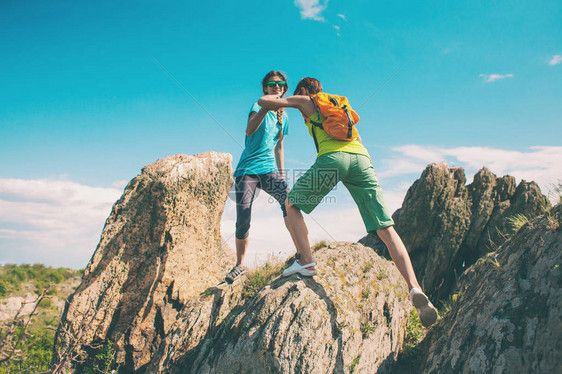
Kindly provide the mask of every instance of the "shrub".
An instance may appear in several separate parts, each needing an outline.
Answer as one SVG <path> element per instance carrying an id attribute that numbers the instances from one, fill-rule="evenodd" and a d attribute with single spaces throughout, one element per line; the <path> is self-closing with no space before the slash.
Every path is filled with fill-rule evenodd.
<path id="1" fill-rule="evenodd" d="M 6 283 L 2 280 L 0 280 L 0 297 L 2 297 L 6 296 L 7 292 L 7 288 Z"/>
<path id="2" fill-rule="evenodd" d="M 86 361 L 78 371 L 85 374 L 100 374 L 111 373 L 118 369 L 118 365 L 115 363 L 116 353 L 113 342 L 110 340 L 105 341 L 98 347 L 88 354 L 88 357 Z"/>
<path id="3" fill-rule="evenodd" d="M 15 277 L 15 278 L 21 282 L 25 282 L 27 279 L 27 274 L 25 270 L 21 268 L 17 267 L 11 270 L 11 272 Z"/>
<path id="4" fill-rule="evenodd" d="M 61 283 L 64 279 L 64 276 L 57 270 L 55 270 L 50 272 L 49 277 L 51 281 L 57 284 Z"/>

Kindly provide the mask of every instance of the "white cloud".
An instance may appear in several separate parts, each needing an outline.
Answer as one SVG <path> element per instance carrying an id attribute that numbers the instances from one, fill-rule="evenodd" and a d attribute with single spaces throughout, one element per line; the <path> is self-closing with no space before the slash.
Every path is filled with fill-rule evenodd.
<path id="1" fill-rule="evenodd" d="M 312 19 L 318 21 L 324 21 L 324 18 L 320 14 L 326 7 L 327 1 L 323 2 L 323 4 L 320 3 L 320 0 L 295 0 L 295 5 L 300 9 L 301 19 Z"/>
<path id="2" fill-rule="evenodd" d="M 399 159 L 385 159 L 381 161 L 383 167 L 377 173 L 380 177 L 385 178 L 389 178 L 399 176 L 406 174 L 417 173 L 424 169 L 427 164 L 418 160 L 414 160 L 403 158 Z"/>
<path id="3" fill-rule="evenodd" d="M 524 151 L 509 150 L 486 147 L 471 146 L 448 148 L 419 145 L 406 145 L 391 149 L 398 153 L 393 157 L 382 161 L 383 168 L 379 174 L 387 178 L 415 173 L 416 165 L 426 165 L 433 162 L 445 161 L 451 165 L 463 167 L 467 175 L 467 179 L 470 183 L 473 174 L 485 166 L 498 176 L 509 174 L 520 180 L 533 181 L 537 182 L 541 188 L 542 192 L 546 194 L 553 184 L 557 183 L 562 176 L 562 147 L 556 146 L 533 146 Z M 424 167 L 418 170 L 420 174 Z"/>
<path id="4" fill-rule="evenodd" d="M 41 262 L 53 266 L 84 267 L 96 247 L 105 220 L 109 214 L 112 205 L 123 191 L 112 188 L 91 187 L 68 181 L 0 179 L 0 262 Z"/>
<path id="5" fill-rule="evenodd" d="M 129 181 L 125 180 L 120 180 L 118 181 L 114 181 L 111 186 L 117 189 L 123 190 L 127 185 Z"/>
<path id="6" fill-rule="evenodd" d="M 339 17 L 345 21 L 347 21 L 347 19 L 345 15 L 343 14 L 337 14 L 338 18 Z"/>
<path id="7" fill-rule="evenodd" d="M 341 27 L 337 25 L 334 25 L 334 28 L 338 31 L 339 31 Z"/>
<path id="8" fill-rule="evenodd" d="M 480 74 L 479 76 L 487 83 L 491 83 L 497 80 L 499 80 L 509 78 L 513 78 L 513 74 L 504 74 L 506 75 L 498 74 Z"/>
<path id="9" fill-rule="evenodd" d="M 549 64 L 549 65 L 553 66 L 562 63 L 562 55 L 555 55 L 550 59 Z"/>

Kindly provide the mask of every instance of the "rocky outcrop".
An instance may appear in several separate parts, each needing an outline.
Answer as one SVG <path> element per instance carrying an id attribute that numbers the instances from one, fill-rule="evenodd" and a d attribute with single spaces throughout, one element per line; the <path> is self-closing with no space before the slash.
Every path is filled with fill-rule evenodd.
<path id="1" fill-rule="evenodd" d="M 240 298 L 240 284 L 223 289 L 212 288 L 180 312 L 177 323 L 165 339 L 147 372 L 190 373 L 349 373 L 352 368 L 359 373 L 386 372 L 401 348 L 408 314 L 412 307 L 408 299 L 407 287 L 393 264 L 377 255 L 370 249 L 356 243 L 332 243 L 313 254 L 320 265 L 319 274 L 313 278 L 302 278 L 297 275 L 275 280 L 246 302 Z"/>
<path id="2" fill-rule="evenodd" d="M 231 155 L 224 153 L 208 152 L 194 156 L 178 155 L 166 157 L 147 166 L 127 186 L 122 196 L 115 204 L 103 230 L 99 244 L 84 274 L 83 281 L 69 300 L 57 333 L 57 346 L 63 348 L 76 344 L 85 348 L 107 340 L 113 341 L 118 354 L 117 359 L 128 372 L 142 370 L 150 361 L 153 354 L 174 323 L 179 312 L 187 302 L 212 285 L 218 283 L 233 264 L 232 254 L 224 252 L 220 229 L 220 222 L 225 202 L 232 184 Z"/>
<path id="3" fill-rule="evenodd" d="M 120 373 L 378 373 L 401 372 L 395 361 L 402 347 L 411 306 L 406 285 L 393 264 L 359 243 L 330 243 L 314 253 L 320 272 L 315 278 L 278 277 L 249 296 L 248 288 L 258 277 L 240 281 L 231 286 L 220 283 L 234 261 L 225 253 L 219 229 L 223 207 L 232 184 L 230 155 L 211 152 L 194 156 L 173 155 L 145 167 L 140 175 L 130 182 L 108 218 L 98 246 L 75 293 L 69 298 L 56 338 L 57 349 L 84 350 L 85 358 L 95 357 L 95 347 L 112 340 Z M 498 251 L 483 257 L 460 279 L 460 296 L 453 309 L 418 347 L 417 360 L 407 364 L 417 372 L 509 372 L 519 368 L 556 371 L 560 360 L 560 283 L 560 208 L 552 215 L 525 227 Z M 403 207 L 395 215 L 398 229 L 411 251 L 413 262 L 427 289 L 446 290 L 447 269 L 490 250 L 482 238 L 506 227 L 505 217 L 516 213 L 537 214 L 548 204 L 534 183 L 523 182 L 517 187 L 512 177 L 497 178 L 484 168 L 470 185 L 466 187 L 463 169 L 431 164 L 410 190 Z M 76 361 L 66 368 L 69 372 L 82 370 Z"/>
<path id="4" fill-rule="evenodd" d="M 217 373 L 234 372 L 257 373 L 333 373 L 386 371 L 401 349 L 407 318 L 411 309 L 407 287 L 393 264 L 363 245 L 356 243 L 332 243 L 314 253 L 319 265 L 319 274 L 313 278 L 301 279 L 298 275 L 280 279 L 280 269 L 274 281 L 250 297 L 242 280 L 231 286 L 221 283 L 233 262 L 223 250 L 219 227 L 222 210 L 232 182 L 229 155 L 210 152 L 194 156 L 176 155 L 158 161 L 148 166 L 128 184 L 122 197 L 114 206 L 103 231 L 100 243 L 85 272 L 82 283 L 69 299 L 57 335 L 58 352 L 78 342 L 88 363 L 99 352 L 95 349 L 112 340 L 120 373 Z M 81 372 L 83 367 L 76 360 L 67 366 L 68 371 Z"/>
<path id="5" fill-rule="evenodd" d="M 459 281 L 458 298 L 447 315 L 427 336 L 419 347 L 417 373 L 562 373 L 562 206 L 558 206 L 544 216 L 525 225 L 497 251 L 487 254 L 463 274 Z"/>
<path id="6" fill-rule="evenodd" d="M 536 183 L 523 181 L 517 186 L 513 177 L 509 176 L 498 178 L 485 167 L 475 175 L 473 183 L 467 186 L 464 170 L 456 167 L 450 168 L 444 163 L 436 163 L 428 166 L 417 181 L 409 188 L 402 207 L 394 213 L 393 218 L 396 223 L 396 228 L 409 251 L 416 274 L 431 298 L 435 301 L 446 298 L 454 287 L 458 276 L 479 258 L 498 247 L 510 232 L 509 218 L 519 214 L 529 217 L 534 217 L 547 211 L 550 207 L 549 201 L 541 192 Z M 377 238 L 370 235 L 359 242 L 374 248 L 378 253 L 387 255 L 385 245 Z"/>

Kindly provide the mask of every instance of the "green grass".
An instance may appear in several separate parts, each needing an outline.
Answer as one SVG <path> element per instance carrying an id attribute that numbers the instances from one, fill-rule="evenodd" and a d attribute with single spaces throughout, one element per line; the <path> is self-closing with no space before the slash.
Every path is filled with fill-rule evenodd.
<path id="1" fill-rule="evenodd" d="M 16 340 L 22 339 L 16 348 L 24 352 L 24 356 L 19 358 L 12 359 L 0 365 L 0 373 L 17 373 L 22 372 L 31 373 L 45 371 L 49 369 L 51 360 L 54 337 L 54 331 L 46 329 L 40 332 L 35 333 L 30 336 L 27 335 L 22 326 L 18 326 L 14 332 Z"/>
<path id="2" fill-rule="evenodd" d="M 362 268 L 364 274 L 370 271 L 374 266 L 374 261 L 372 260 L 367 260 L 369 261 L 365 261 Z"/>
<path id="3" fill-rule="evenodd" d="M 410 312 L 409 317 L 406 324 L 406 331 L 404 340 L 403 345 L 403 354 L 407 357 L 412 354 L 414 349 L 423 339 L 425 335 L 424 332 L 423 327 L 415 309 L 412 309 Z"/>
<path id="4" fill-rule="evenodd" d="M 381 269 L 377 274 L 377 279 L 380 280 L 384 279 L 388 277 L 388 275 L 385 269 Z"/>
<path id="5" fill-rule="evenodd" d="M 523 214 L 515 214 L 515 215 L 508 217 L 507 220 L 509 226 L 512 234 L 517 233 L 525 224 L 530 223 L 530 221 L 529 217 L 528 217 Z"/>
<path id="6" fill-rule="evenodd" d="M 335 324 L 336 330 L 340 333 L 342 333 L 344 328 L 345 328 L 349 325 L 348 324 L 344 322 L 340 322 L 336 321 Z"/>
<path id="7" fill-rule="evenodd" d="M 361 355 L 358 355 L 352 362 L 350 368 L 350 374 L 354 373 L 355 371 L 356 366 L 358 365 L 360 361 Z"/>
<path id="8" fill-rule="evenodd" d="M 90 352 L 85 362 L 78 368 L 77 372 L 85 374 L 102 374 L 111 373 L 117 370 L 119 366 L 115 363 L 116 357 L 116 351 L 114 347 L 114 343 L 110 340 L 106 340 Z"/>
<path id="9" fill-rule="evenodd" d="M 314 252 L 324 247 L 326 247 L 327 243 L 327 241 L 325 240 L 321 240 L 316 243 L 311 247 L 311 251 Z"/>
<path id="10" fill-rule="evenodd" d="M 555 217 L 557 216 L 552 216 L 551 211 L 548 211 L 545 216 L 547 221 L 547 226 L 546 224 L 547 229 L 552 230 L 558 230 L 562 224 L 562 218 L 561 216 Z"/>
<path id="11" fill-rule="evenodd" d="M 449 295 L 448 299 L 442 300 L 438 309 L 438 310 L 440 317 L 444 317 L 446 314 L 450 312 L 456 302 L 457 302 L 459 295 L 458 293 L 454 293 L 456 294 Z"/>
<path id="12" fill-rule="evenodd" d="M 262 266 L 247 272 L 243 290 L 242 293 L 243 300 L 248 300 L 254 296 L 264 287 L 281 274 L 286 264 L 278 259 L 271 258 Z"/>
<path id="13" fill-rule="evenodd" d="M 83 272 L 64 268 L 57 269 L 38 264 L 31 265 L 27 264 L 21 265 L 6 264 L 0 267 L 0 298 L 6 298 L 25 295 L 30 293 L 40 295 L 47 289 L 47 296 L 41 300 L 34 316 L 21 316 L 14 322 L 15 314 L 4 321 L 0 321 L 0 340 L 12 344 L 17 344 L 16 349 L 21 351 L 8 361 L 0 365 L 0 374 L 7 373 L 32 373 L 48 371 L 50 365 L 54 340 L 54 332 L 58 324 L 60 312 L 57 308 L 55 299 L 66 299 L 72 291 L 78 284 Z M 10 354 L 10 350 L 5 345 L 4 349 L 0 349 L 0 357 Z"/>

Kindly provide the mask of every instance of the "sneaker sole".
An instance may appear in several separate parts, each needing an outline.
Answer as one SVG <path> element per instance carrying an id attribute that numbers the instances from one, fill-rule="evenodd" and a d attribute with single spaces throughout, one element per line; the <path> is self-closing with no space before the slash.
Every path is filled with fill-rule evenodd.
<path id="1" fill-rule="evenodd" d="M 422 294 L 416 294 L 412 297 L 412 301 L 418 313 L 418 316 L 421 322 L 424 327 L 428 327 L 435 323 L 437 319 L 438 315 L 437 311 L 432 306 L 428 299 L 426 295 Z"/>
<path id="2" fill-rule="evenodd" d="M 242 273 L 235 278 L 229 278 L 225 277 L 225 279 L 226 283 L 231 284 L 232 284 L 237 280 L 241 278 L 242 276 L 246 274 L 246 272 Z"/>

